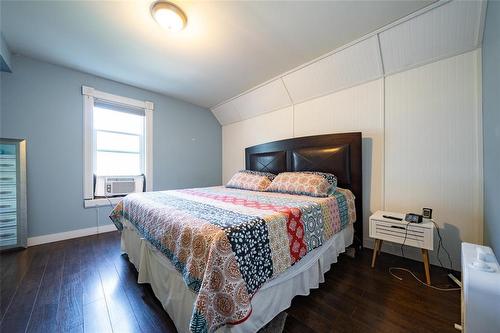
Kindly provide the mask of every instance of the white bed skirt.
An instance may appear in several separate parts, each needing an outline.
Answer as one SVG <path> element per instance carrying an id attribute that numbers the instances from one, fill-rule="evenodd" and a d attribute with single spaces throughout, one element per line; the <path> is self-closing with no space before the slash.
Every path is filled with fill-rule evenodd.
<path id="1" fill-rule="evenodd" d="M 352 244 L 353 238 L 353 225 L 350 224 L 318 248 L 310 252 L 296 264 L 274 279 L 264 284 L 252 299 L 252 314 L 246 321 L 238 325 L 227 325 L 216 331 L 221 333 L 228 332 L 235 333 L 256 332 L 270 321 L 278 314 L 289 307 L 293 298 L 298 295 L 308 295 L 310 290 L 319 287 L 319 283 L 324 282 L 324 275 L 330 268 L 331 264 L 336 263 L 339 254 L 344 252 L 346 247 Z M 149 283 L 155 294 L 174 323 L 179 333 L 189 333 L 189 325 L 196 294 L 187 287 L 182 277 L 166 257 L 144 239 L 140 237 L 135 228 L 129 221 L 124 221 L 124 227 L 121 238 L 121 247 L 123 252 L 128 254 L 129 259 L 134 265 L 138 271 L 138 283 Z"/>

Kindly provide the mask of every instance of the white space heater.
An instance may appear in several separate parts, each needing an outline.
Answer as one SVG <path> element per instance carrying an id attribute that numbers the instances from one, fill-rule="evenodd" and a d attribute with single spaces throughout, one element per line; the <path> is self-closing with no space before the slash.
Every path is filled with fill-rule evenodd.
<path id="1" fill-rule="evenodd" d="M 462 243 L 462 331 L 468 333 L 496 333 L 500 332 L 500 267 L 491 248 L 474 244 L 466 243 Z"/>

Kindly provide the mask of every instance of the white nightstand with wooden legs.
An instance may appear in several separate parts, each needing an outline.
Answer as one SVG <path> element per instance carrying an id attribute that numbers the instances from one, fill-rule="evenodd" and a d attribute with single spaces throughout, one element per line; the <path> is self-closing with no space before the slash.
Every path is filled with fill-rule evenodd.
<path id="1" fill-rule="evenodd" d="M 424 265 L 427 284 L 431 285 L 429 257 L 428 250 L 433 250 L 433 243 L 434 225 L 432 221 L 417 223 L 409 223 L 404 220 L 406 214 L 383 211 L 377 211 L 369 218 L 369 237 L 374 238 L 375 240 L 371 267 L 374 268 L 377 256 L 380 252 L 383 241 L 387 241 L 414 247 L 421 249 L 422 257 Z M 403 220 L 400 221 L 384 217 L 384 215 L 400 218 Z"/>

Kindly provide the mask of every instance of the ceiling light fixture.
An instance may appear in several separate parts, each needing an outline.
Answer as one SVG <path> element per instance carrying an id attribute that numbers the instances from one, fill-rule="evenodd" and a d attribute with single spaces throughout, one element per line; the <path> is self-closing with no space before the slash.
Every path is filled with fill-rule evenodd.
<path id="1" fill-rule="evenodd" d="M 161 26 L 165 29 L 169 31 L 178 32 L 182 30 L 186 26 L 187 22 L 187 17 L 185 13 L 176 5 L 170 2 L 166 1 L 156 1 L 151 6 L 151 13 L 153 17 L 157 22 Z"/>

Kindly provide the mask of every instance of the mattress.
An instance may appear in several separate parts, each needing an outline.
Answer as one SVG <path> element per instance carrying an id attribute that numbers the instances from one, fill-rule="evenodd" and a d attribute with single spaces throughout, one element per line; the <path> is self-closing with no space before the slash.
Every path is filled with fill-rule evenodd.
<path id="1" fill-rule="evenodd" d="M 190 322 L 190 331 L 195 332 L 212 332 L 225 325 L 236 325 L 247 320 L 252 312 L 252 298 L 264 284 L 278 277 L 312 251 L 320 247 L 337 233 L 355 221 L 354 197 L 350 191 L 342 189 L 325 198 L 240 190 L 221 187 L 204 188 L 131 194 L 124 198 L 113 210 L 111 217 L 118 228 L 122 229 L 125 221 L 130 222 L 140 236 L 167 258 L 182 277 L 187 288 L 196 294 Z"/>

